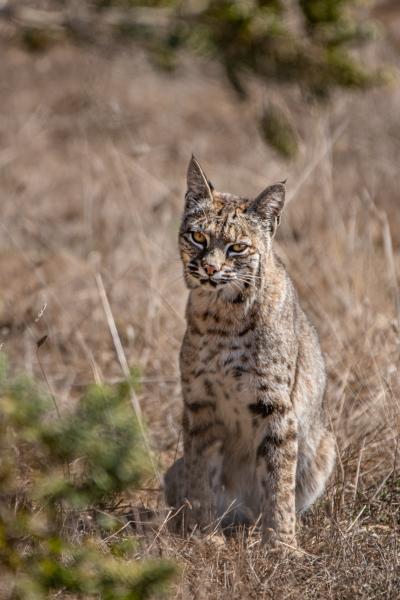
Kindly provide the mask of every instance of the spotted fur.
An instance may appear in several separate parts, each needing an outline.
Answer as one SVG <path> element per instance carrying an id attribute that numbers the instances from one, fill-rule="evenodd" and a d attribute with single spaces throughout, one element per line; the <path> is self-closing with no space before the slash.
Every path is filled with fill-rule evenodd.
<path id="1" fill-rule="evenodd" d="M 281 183 L 268 187 L 254 200 L 215 191 L 193 156 L 188 169 L 188 187 L 179 238 L 179 244 L 186 282 L 190 292 L 186 311 L 187 327 L 180 354 L 183 401 L 184 456 L 175 463 L 166 474 L 166 495 L 169 505 L 177 507 L 186 503 L 185 524 L 188 529 L 197 524 L 201 529 L 219 517 L 223 523 L 254 522 L 260 516 L 265 539 L 293 545 L 295 541 L 295 514 L 311 505 L 322 492 L 333 467 L 335 456 L 333 438 L 326 428 L 323 401 L 325 385 L 325 368 L 317 336 L 299 304 L 294 287 L 284 267 L 272 250 L 272 242 L 284 206 L 285 186 Z"/>

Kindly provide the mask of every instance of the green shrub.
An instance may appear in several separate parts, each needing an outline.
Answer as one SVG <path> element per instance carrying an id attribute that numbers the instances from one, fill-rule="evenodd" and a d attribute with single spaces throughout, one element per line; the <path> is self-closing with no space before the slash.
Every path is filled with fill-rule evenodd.
<path id="1" fill-rule="evenodd" d="M 71 413 L 60 417 L 55 410 L 51 399 L 26 377 L 9 378 L 4 356 L 0 355 L 0 593 L 2 597 L 42 599 L 54 592 L 72 593 L 76 596 L 139 600 L 161 588 L 174 572 L 173 564 L 163 561 L 139 561 L 135 559 L 135 545 L 133 537 L 117 538 L 112 545 L 102 542 L 100 534 L 113 532 L 122 523 L 102 509 L 125 490 L 136 487 L 149 469 L 143 442 L 129 399 L 129 385 L 122 384 L 114 388 L 103 386 L 90 386 Z M 92 519 L 89 533 L 80 533 L 80 519 L 91 510 L 102 517 Z"/>

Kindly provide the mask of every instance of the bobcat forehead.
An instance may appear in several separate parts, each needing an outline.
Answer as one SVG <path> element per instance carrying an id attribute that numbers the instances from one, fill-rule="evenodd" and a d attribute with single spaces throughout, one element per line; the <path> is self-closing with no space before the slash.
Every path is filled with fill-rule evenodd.
<path id="1" fill-rule="evenodd" d="M 208 200 L 203 206 L 201 210 L 198 206 L 194 213 L 190 211 L 185 211 L 183 222 L 185 226 L 197 226 L 203 229 L 211 228 L 223 231 L 230 227 L 235 227 L 239 229 L 251 230 L 251 220 L 245 216 L 250 205 L 250 200 L 241 197 L 212 191 L 213 201 L 211 204 Z"/>
<path id="2" fill-rule="evenodd" d="M 218 520 L 230 527 L 261 521 L 264 539 L 293 546 L 295 534 L 295 514 L 311 505 L 323 491 L 334 464 L 334 441 L 325 424 L 323 398 L 325 386 L 325 368 L 317 336 L 300 306 L 295 289 L 283 265 L 273 252 L 272 241 L 284 204 L 284 184 L 277 184 L 266 189 L 253 200 L 215 191 L 197 161 L 192 157 L 188 172 L 188 188 L 180 237 L 180 248 L 187 285 L 191 290 L 186 311 L 187 327 L 180 354 L 183 406 L 184 457 L 173 465 L 166 475 L 166 497 L 169 504 L 180 510 L 186 530 L 196 525 L 202 527 Z M 194 236 L 189 228 L 198 228 L 205 234 Z M 243 244 L 226 245 L 225 241 L 234 241 L 245 240 Z"/>
<path id="3" fill-rule="evenodd" d="M 237 215 L 246 211 L 250 203 L 250 200 L 246 198 L 228 193 L 219 192 L 213 191 L 213 203 L 214 209 L 219 217 L 222 213 L 232 213 L 232 216 L 239 216 Z"/>

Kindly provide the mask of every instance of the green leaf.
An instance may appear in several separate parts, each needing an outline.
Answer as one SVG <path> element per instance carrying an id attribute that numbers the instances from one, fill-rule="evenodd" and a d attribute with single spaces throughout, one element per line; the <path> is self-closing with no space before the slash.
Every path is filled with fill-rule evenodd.
<path id="1" fill-rule="evenodd" d="M 264 111 L 260 123 L 261 132 L 265 141 L 278 151 L 284 158 L 294 158 L 298 151 L 298 147 L 297 136 L 294 128 L 289 119 L 284 112 L 275 105 L 270 104 Z"/>

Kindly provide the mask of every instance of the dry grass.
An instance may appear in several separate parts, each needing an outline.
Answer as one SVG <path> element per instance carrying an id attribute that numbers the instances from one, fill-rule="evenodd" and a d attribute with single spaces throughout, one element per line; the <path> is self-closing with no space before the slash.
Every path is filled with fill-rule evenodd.
<path id="1" fill-rule="evenodd" d="M 184 174 L 190 153 L 195 150 L 218 189 L 254 195 L 266 184 L 288 177 L 289 202 L 278 238 L 279 249 L 296 283 L 303 303 L 318 328 L 330 371 L 327 399 L 339 455 L 336 472 L 326 495 L 299 525 L 299 540 L 305 552 L 301 557 L 276 560 L 261 547 L 258 538 L 224 540 L 218 533 L 186 540 L 170 536 L 164 524 L 165 510 L 156 479 L 148 484 L 156 491 L 144 491 L 126 499 L 127 510 L 138 520 L 142 503 L 154 511 L 153 525 L 136 525 L 142 555 L 173 556 L 182 565 L 172 598 L 398 598 L 400 594 L 399 547 L 400 480 L 398 465 L 400 420 L 398 363 L 400 346 L 399 301 L 400 224 L 398 190 L 400 87 L 350 98 L 338 94 L 328 112 L 298 103 L 296 108 L 302 145 L 300 156 L 293 164 L 283 163 L 263 145 L 255 124 L 266 94 L 254 83 L 250 103 L 240 103 L 222 80 L 217 67 L 187 63 L 175 74 L 156 74 L 140 56 L 121 51 L 95 55 L 88 50 L 58 47 L 45 55 L 30 56 L 4 43 L 0 50 L 2 57 L 0 136 L 0 187 L 2 191 L 0 233 L 0 342 L 14 365 L 44 378 L 57 397 L 60 410 L 66 410 L 84 384 L 94 378 L 111 382 L 124 376 L 95 279 L 100 273 L 128 364 L 142 369 L 142 388 L 139 398 L 153 446 L 163 470 L 180 451 L 180 399 L 177 360 L 184 324 L 185 293 L 175 244 L 184 190 Z M 35 343 L 44 335 L 50 336 L 38 350 Z"/>

